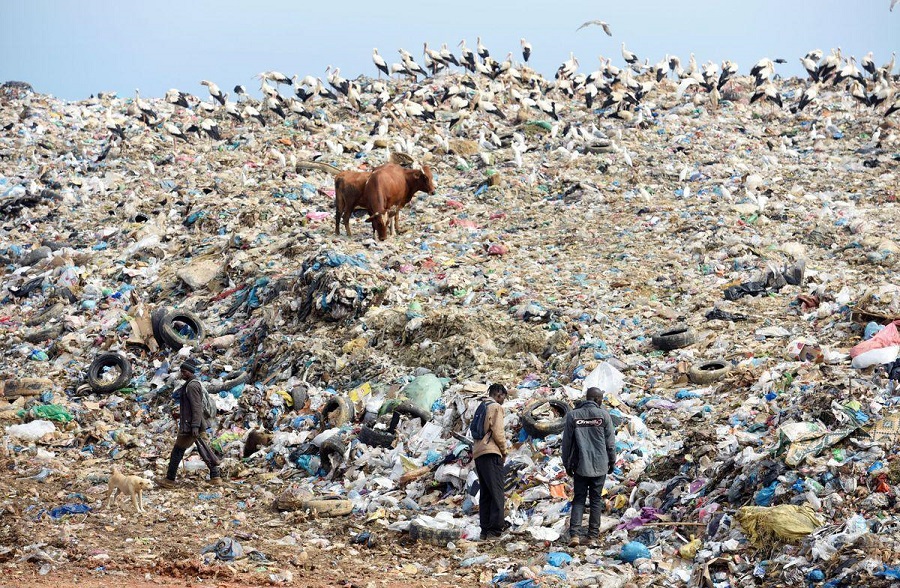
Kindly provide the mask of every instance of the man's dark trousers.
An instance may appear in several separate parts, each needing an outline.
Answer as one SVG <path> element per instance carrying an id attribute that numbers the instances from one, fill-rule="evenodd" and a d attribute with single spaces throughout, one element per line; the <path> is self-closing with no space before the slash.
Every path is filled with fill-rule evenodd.
<path id="1" fill-rule="evenodd" d="M 480 526 L 482 539 L 491 536 L 500 536 L 503 530 L 505 517 L 504 508 L 504 474 L 501 455 L 495 454 L 486 454 L 475 459 L 476 471 L 479 481 L 480 490 L 479 507 Z"/>
<path id="2" fill-rule="evenodd" d="M 590 499 L 590 509 L 588 529 L 588 538 L 593 539 L 599 536 L 603 504 L 601 496 L 606 476 L 594 477 L 586 477 L 574 474 L 574 497 L 572 503 L 572 513 L 569 533 L 570 537 L 581 536 L 581 531 L 586 499 Z"/>

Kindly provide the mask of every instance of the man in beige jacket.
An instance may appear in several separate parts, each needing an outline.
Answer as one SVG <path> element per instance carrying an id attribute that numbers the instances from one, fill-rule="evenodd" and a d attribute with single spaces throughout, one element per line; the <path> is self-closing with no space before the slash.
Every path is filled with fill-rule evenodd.
<path id="1" fill-rule="evenodd" d="M 504 412 L 502 405 L 508 395 L 506 388 L 500 384 L 492 384 L 488 390 L 489 398 L 484 400 L 486 411 L 484 422 L 483 437 L 476 440 L 473 453 L 480 489 L 479 510 L 481 533 L 481 538 L 485 540 L 500 537 L 505 527 L 504 523 L 505 515 L 504 505 L 505 501 L 504 488 L 504 461 L 507 454 L 506 439 L 504 429 Z"/>

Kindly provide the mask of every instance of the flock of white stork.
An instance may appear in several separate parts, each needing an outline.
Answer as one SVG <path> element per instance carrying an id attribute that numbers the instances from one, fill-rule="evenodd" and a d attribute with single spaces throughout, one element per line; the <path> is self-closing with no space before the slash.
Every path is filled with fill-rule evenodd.
<path id="1" fill-rule="evenodd" d="M 340 69 L 327 66 L 325 82 L 317 76 L 289 77 L 275 70 L 259 73 L 261 98 L 252 98 L 241 84 L 234 87 L 234 101 L 213 82 L 202 80 L 210 95 L 206 101 L 172 88 L 165 96 L 167 113 L 136 95 L 129 112 L 149 126 L 161 128 L 175 140 L 188 141 L 189 134 L 206 135 L 212 141 L 223 140 L 218 121 L 229 118 L 236 124 L 257 123 L 262 126 L 291 118 L 315 119 L 317 101 L 330 101 L 358 113 L 375 115 L 370 138 L 385 137 L 392 120 L 419 119 L 434 126 L 434 143 L 445 146 L 449 136 L 475 124 L 479 112 L 500 118 L 546 116 L 558 122 L 566 111 L 580 110 L 581 99 L 588 110 L 638 126 L 651 116 L 655 105 L 648 97 L 663 84 L 681 100 L 690 92 L 691 100 L 715 110 L 723 99 L 735 100 L 744 91 L 750 103 L 767 102 L 772 113 L 786 107 L 795 114 L 815 105 L 822 89 L 844 93 L 846 99 L 889 116 L 900 110 L 900 94 L 895 74 L 896 52 L 885 65 L 877 66 L 871 51 L 859 61 L 836 48 L 827 53 L 816 48 L 800 58 L 809 80 L 793 80 L 803 85 L 794 92 L 794 102 L 788 105 L 778 86 L 782 81 L 776 68 L 786 60 L 762 58 L 738 84 L 738 64 L 728 60 L 699 66 L 692 53 L 686 67 L 678 57 L 668 55 L 653 65 L 621 45 L 622 67 L 614 65 L 611 58 L 600 56 L 598 70 L 579 73 L 579 61 L 573 54 L 559 66 L 553 79 L 546 79 L 528 65 L 533 46 L 521 38 L 522 62 L 515 61 L 511 52 L 499 62 L 478 37 L 474 49 L 461 42 L 457 56 L 445 44 L 437 50 L 424 45 L 421 65 L 408 50 L 399 49 L 399 61 L 389 64 L 376 48 L 371 56 L 379 78 L 360 77 L 352 81 L 341 76 Z M 116 138 L 124 140 L 127 121 L 107 113 L 107 126 Z M 327 147 L 337 155 L 345 151 L 340 143 L 327 141 Z M 581 26 L 597 25 L 611 36 L 607 22 L 589 21 Z M 372 139 L 359 149 L 372 149 Z M 459 75 L 442 75 L 457 68 Z M 283 95 L 282 85 L 292 90 Z"/>

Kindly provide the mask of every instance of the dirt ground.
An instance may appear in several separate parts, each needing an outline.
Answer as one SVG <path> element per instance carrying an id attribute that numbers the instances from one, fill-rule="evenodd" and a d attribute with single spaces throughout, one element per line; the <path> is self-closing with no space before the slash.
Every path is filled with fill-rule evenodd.
<path id="1" fill-rule="evenodd" d="M 333 519 L 313 519 L 302 513 L 286 513 L 275 510 L 270 499 L 284 487 L 254 479 L 234 480 L 224 488 L 212 488 L 200 479 L 185 479 L 177 490 L 152 490 L 145 495 L 145 514 L 138 514 L 125 499 L 107 507 L 103 501 L 107 484 L 93 482 L 72 472 L 52 475 L 39 484 L 29 477 L 35 465 L 26 461 L 7 460 L 0 475 L 0 487 L 5 488 L 0 519 L 0 545 L 15 548 L 0 554 L 0 588 L 20 586 L 98 588 L 120 584 L 135 588 L 166 586 L 214 586 L 221 587 L 285 585 L 317 587 L 340 586 L 365 588 L 462 585 L 474 585 L 490 580 L 490 573 L 477 568 L 459 569 L 458 560 L 475 552 L 506 556 L 502 545 L 485 546 L 464 541 L 452 552 L 443 547 L 408 542 L 407 535 L 384 529 L 389 520 L 352 515 Z M 226 536 L 239 541 L 248 556 L 231 562 L 219 561 L 200 551 Z M 49 511 L 53 506 L 78 502 L 87 504 L 93 509 L 88 513 L 51 518 Z M 352 544 L 354 535 L 368 530 L 374 538 L 370 545 Z"/>

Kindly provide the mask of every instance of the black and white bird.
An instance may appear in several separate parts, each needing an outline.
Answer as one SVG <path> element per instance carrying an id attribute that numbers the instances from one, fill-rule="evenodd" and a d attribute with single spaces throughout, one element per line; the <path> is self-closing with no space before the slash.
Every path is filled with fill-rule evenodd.
<path id="1" fill-rule="evenodd" d="M 140 98 L 139 89 L 135 89 L 135 100 L 134 102 L 139 112 L 139 116 L 144 123 L 148 125 L 155 124 L 159 117 L 148 102 L 145 101 Z"/>
<path id="2" fill-rule="evenodd" d="M 173 142 L 175 139 L 179 139 L 185 142 L 189 142 L 184 132 L 175 124 L 170 121 L 166 120 L 163 125 L 164 128 L 169 135 L 173 137 Z"/>
<path id="3" fill-rule="evenodd" d="M 105 128 L 114 136 L 118 136 L 123 142 L 125 139 L 124 129 L 127 124 L 125 120 L 120 118 L 113 119 L 110 109 L 106 109 L 106 113 Z"/>
<path id="4" fill-rule="evenodd" d="M 289 78 L 284 74 L 280 72 L 274 71 L 266 71 L 268 72 L 263 72 L 258 75 L 260 79 L 274 82 L 277 86 L 279 84 L 292 85 L 293 83 L 293 79 Z"/>
<path id="5" fill-rule="evenodd" d="M 489 52 L 485 46 L 483 45 L 479 36 L 476 40 L 477 42 L 476 48 L 478 55 L 482 60 L 482 61 L 486 60 L 489 56 Z"/>
<path id="6" fill-rule="evenodd" d="M 753 95 L 751 96 L 750 105 L 759 100 L 763 100 L 779 107 L 779 108 L 783 107 L 782 99 L 775 86 L 770 81 L 762 86 L 757 88 Z"/>
<path id="7" fill-rule="evenodd" d="M 812 81 L 817 82 L 819 81 L 818 74 L 818 65 L 817 61 L 808 56 L 800 57 L 800 61 Z"/>
<path id="8" fill-rule="evenodd" d="M 376 67 L 379 71 L 379 80 L 382 72 L 390 78 L 390 73 L 386 62 L 382 56 L 378 52 L 378 48 L 373 48 L 372 60 Z"/>
<path id="9" fill-rule="evenodd" d="M 738 73 L 738 64 L 729 60 L 725 60 L 722 64 L 722 69 L 717 86 L 717 90 L 722 90 L 725 85 Z"/>
<path id="10" fill-rule="evenodd" d="M 226 96 L 226 102 L 224 106 L 225 112 L 230 116 L 235 119 L 236 122 L 242 122 L 243 118 L 237 108 L 237 104 L 234 102 L 228 101 Z"/>
<path id="11" fill-rule="evenodd" d="M 887 117 L 891 115 L 896 112 L 900 111 L 900 97 L 898 97 L 893 103 L 885 112 L 884 116 Z"/>
<path id="12" fill-rule="evenodd" d="M 624 41 L 621 46 L 621 51 L 623 58 L 629 65 L 633 65 L 639 62 L 639 58 L 632 52 L 626 49 Z"/>
<path id="13" fill-rule="evenodd" d="M 774 73 L 774 62 L 768 58 L 762 58 L 754 65 L 750 72 L 751 76 L 755 78 L 755 85 L 758 87 L 764 84 Z"/>
<path id="14" fill-rule="evenodd" d="M 279 116 L 283 119 L 286 119 L 286 114 L 280 102 L 274 98 L 270 97 L 266 99 L 266 105 L 267 109 Z"/>
<path id="15" fill-rule="evenodd" d="M 611 37 L 612 35 L 611 30 L 609 26 L 606 22 L 599 20 L 590 20 L 585 22 L 576 29 L 576 33 L 582 29 L 593 25 L 600 26 L 607 35 Z"/>
<path id="16" fill-rule="evenodd" d="M 326 78 L 329 84 L 338 92 L 346 96 L 349 91 L 349 81 L 344 78 L 340 75 L 340 68 L 334 68 L 333 71 L 330 65 L 329 65 L 325 72 L 329 72 Z"/>
<path id="17" fill-rule="evenodd" d="M 213 140 L 217 141 L 221 140 L 221 137 L 217 123 L 211 119 L 207 118 L 201 121 L 200 128 Z"/>
<path id="18" fill-rule="evenodd" d="M 312 120 L 312 114 L 305 109 L 302 102 L 292 98 L 288 101 L 290 113 L 296 114 L 304 118 Z"/>
<path id="19" fill-rule="evenodd" d="M 236 96 L 238 102 L 248 99 L 248 95 L 246 89 L 243 85 L 235 85 L 233 90 Z"/>
<path id="20" fill-rule="evenodd" d="M 246 118 L 251 118 L 257 120 L 264 128 L 266 125 L 265 119 L 259 111 L 251 105 L 247 104 L 243 111 L 243 116 Z"/>
<path id="21" fill-rule="evenodd" d="M 217 101 L 223 106 L 225 101 L 223 94 L 219 88 L 216 84 L 210 81 L 206 80 L 202 80 L 200 83 L 208 88 L 210 96 Z"/>
<path id="22" fill-rule="evenodd" d="M 472 72 L 475 72 L 475 67 L 476 61 L 474 52 L 466 46 L 466 42 L 464 38 L 460 43 L 462 62 L 461 63 L 465 68 Z"/>
<path id="23" fill-rule="evenodd" d="M 795 113 L 800 112 L 817 98 L 818 90 L 818 84 L 814 84 L 804 90 L 796 107 L 791 111 Z"/>
<path id="24" fill-rule="evenodd" d="M 189 108 L 189 104 L 187 100 L 187 94 L 183 93 L 176 89 L 171 89 L 166 92 L 165 96 L 165 100 L 169 103 L 175 105 L 181 106 L 184 108 Z"/>
<path id="25" fill-rule="evenodd" d="M 873 52 L 871 51 L 863 57 L 860 64 L 865 71 L 874 76 L 877 70 L 873 58 Z"/>
<path id="26" fill-rule="evenodd" d="M 452 64 L 458 67 L 460 64 L 456 57 L 448 48 L 446 43 L 441 45 L 440 53 L 441 59 L 447 64 Z"/>
<path id="27" fill-rule="evenodd" d="M 858 81 L 862 84 L 865 84 L 865 79 L 860 71 L 856 66 L 855 57 L 851 56 L 847 61 L 846 65 L 838 70 L 833 79 L 833 85 L 837 86 L 844 81 L 854 79 Z"/>
<path id="28" fill-rule="evenodd" d="M 833 52 L 819 61 L 817 71 L 817 79 L 821 82 L 826 82 L 835 74 L 836 74 L 841 65 L 840 49 L 831 51 Z"/>
<path id="29" fill-rule="evenodd" d="M 520 38 L 520 44 L 522 48 L 522 53 L 525 64 L 529 61 L 530 56 L 532 52 L 532 45 L 524 38 Z"/>
<path id="30" fill-rule="evenodd" d="M 501 119 L 505 120 L 506 116 L 494 103 L 484 99 L 479 93 L 473 100 L 474 109 L 483 111 L 489 114 L 496 116 Z"/>

